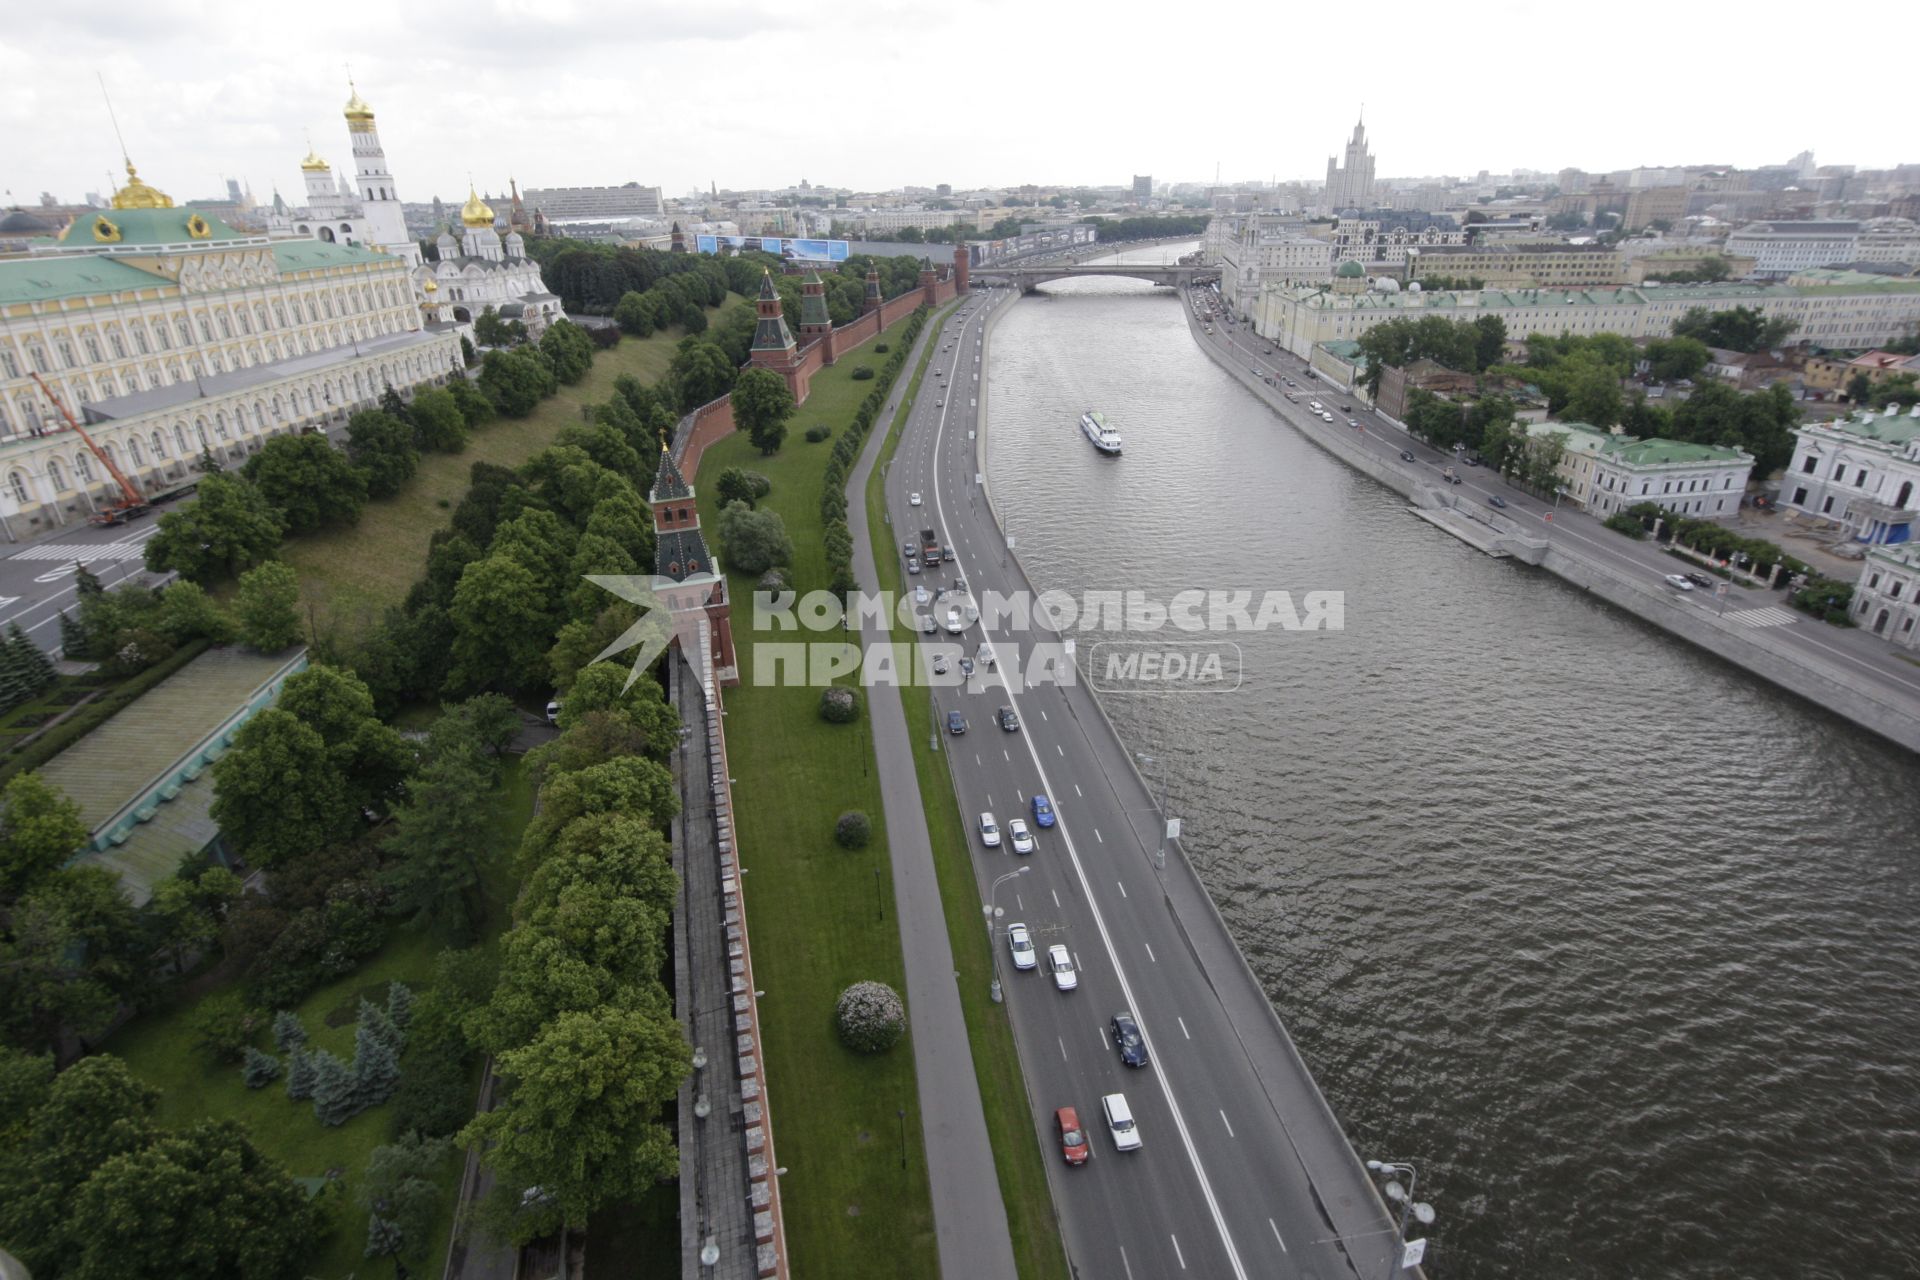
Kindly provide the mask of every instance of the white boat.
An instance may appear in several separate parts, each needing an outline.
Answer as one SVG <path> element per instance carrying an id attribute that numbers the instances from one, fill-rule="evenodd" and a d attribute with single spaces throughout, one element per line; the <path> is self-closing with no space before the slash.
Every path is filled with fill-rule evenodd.
<path id="1" fill-rule="evenodd" d="M 1108 455 L 1119 455 L 1122 451 L 1122 436 L 1110 426 L 1098 410 L 1089 410 L 1080 417 L 1080 425 L 1083 433 L 1098 450 Z"/>

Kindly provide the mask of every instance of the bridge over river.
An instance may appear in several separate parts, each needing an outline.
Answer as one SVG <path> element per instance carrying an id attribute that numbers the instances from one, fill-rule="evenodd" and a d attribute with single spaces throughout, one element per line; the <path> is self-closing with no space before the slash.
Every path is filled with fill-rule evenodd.
<path id="1" fill-rule="evenodd" d="M 1063 262 L 1044 264 L 995 266 L 990 265 L 973 269 L 972 279 L 998 279 L 1019 285 L 1023 292 L 1032 292 L 1039 284 L 1062 279 L 1093 277 L 1120 277 L 1144 280 L 1159 285 L 1178 287 L 1218 280 L 1220 272 L 1217 266 L 1132 264 L 1084 264 Z"/>

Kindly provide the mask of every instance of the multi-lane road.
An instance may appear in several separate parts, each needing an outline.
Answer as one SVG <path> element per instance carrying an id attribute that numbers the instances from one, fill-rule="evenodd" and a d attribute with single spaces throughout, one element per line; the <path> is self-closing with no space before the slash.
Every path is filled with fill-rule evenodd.
<path id="1" fill-rule="evenodd" d="M 1193 316 L 1194 295 L 1185 300 L 1196 338 L 1213 346 L 1233 371 L 1249 373 L 1243 381 L 1277 413 L 1309 436 L 1321 433 L 1346 435 L 1377 455 L 1384 466 L 1405 468 L 1411 479 L 1453 490 L 1464 509 L 1535 539 L 1548 539 L 1562 550 L 1654 585 L 1687 567 L 1652 542 L 1638 542 L 1606 528 L 1601 521 L 1563 502 L 1558 509 L 1512 486 L 1488 468 L 1465 466 L 1454 454 L 1432 448 L 1307 371 L 1307 363 L 1254 334 L 1245 323 L 1216 323 L 1210 336 Z M 1789 606 L 1786 592 L 1733 587 L 1724 597 L 1708 590 L 1669 590 L 1672 607 L 1717 614 L 1744 627 L 1766 629 L 1777 642 L 1816 664 L 1830 666 L 1878 700 L 1910 717 L 1920 717 L 1920 672 L 1892 653 L 1886 641 L 1862 629 L 1833 627 Z M 1327 423 L 1307 407 L 1316 398 L 1335 414 L 1335 422 Z M 1463 483 L 1446 487 L 1439 473 L 1451 465 Z M 1496 513 L 1489 500 L 1497 495 L 1508 505 Z M 1414 454 L 1412 462 L 1399 458 L 1402 451 Z M 1282 378 L 1292 378 L 1297 386 L 1289 389 Z"/>
<path id="2" fill-rule="evenodd" d="M 156 513 L 138 518 L 133 524 L 101 529 L 79 522 L 47 536 L 0 551 L 0 630 L 14 623 L 42 648 L 52 653 L 60 648 L 59 614 L 75 604 L 75 578 L 82 563 L 109 588 L 140 579 L 157 582 L 162 575 L 145 575 L 143 555 L 146 542 L 158 530 Z"/>
<path id="3" fill-rule="evenodd" d="M 923 662 L 939 644 L 972 657 L 984 641 L 1000 659 L 961 684 L 930 689 L 938 724 L 958 710 L 969 728 L 941 738 L 967 824 L 982 901 L 1000 909 L 992 937 L 1068 1253 L 1079 1275 L 1090 1277 L 1387 1277 L 1397 1242 L 1380 1199 L 1177 847 L 1159 864 L 1159 819 L 1147 788 L 1085 686 L 1027 680 L 1034 646 L 1061 640 L 1038 623 L 1027 631 L 973 624 L 961 635 L 922 636 Z M 980 485 L 987 319 L 1015 295 L 997 289 L 966 302 L 945 320 L 884 486 L 898 556 L 906 538 L 933 527 L 955 560 L 905 581 L 939 588 L 963 577 L 973 595 L 1032 591 L 1005 544 Z M 984 846 L 973 827 L 982 812 L 1028 821 L 1038 847 L 1029 855 Z M 1147 1067 L 1124 1067 L 1109 1036 L 1109 1019 L 1122 1010 L 1136 1017 L 1151 1051 Z M 1137 1152 L 1118 1151 L 1102 1120 L 1101 1097 L 1124 1093 L 1144 1141 Z M 1054 1108 L 1076 1107 L 1093 1150 L 1087 1165 L 1067 1167 L 1054 1128 Z M 1007 949 L 1006 926 L 1026 924 L 1042 957 L 1039 968 L 1016 972 Z M 1048 947 L 1066 945 L 1078 971 L 1077 990 L 1059 991 L 1045 966 Z M 1072 420 L 1035 426 L 1058 432 L 1061 450 L 1091 448 Z M 1051 798 L 1058 823 L 1038 829 L 1031 806 L 1036 793 Z M 1001 706 L 1014 708 L 1021 728 L 1004 732 L 995 718 Z"/>

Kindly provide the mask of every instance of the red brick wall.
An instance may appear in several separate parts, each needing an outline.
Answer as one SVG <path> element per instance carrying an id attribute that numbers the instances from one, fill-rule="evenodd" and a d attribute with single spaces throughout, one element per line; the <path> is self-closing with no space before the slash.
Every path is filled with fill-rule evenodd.
<path id="1" fill-rule="evenodd" d="M 680 470 L 690 483 L 695 483 L 701 456 L 707 447 L 735 430 L 730 397 L 722 397 L 696 410 L 690 437 L 680 461 Z"/>

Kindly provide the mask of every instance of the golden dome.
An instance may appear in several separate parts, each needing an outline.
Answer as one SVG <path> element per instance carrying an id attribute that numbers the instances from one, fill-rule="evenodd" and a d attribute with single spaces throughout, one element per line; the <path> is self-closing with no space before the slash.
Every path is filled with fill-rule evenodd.
<path id="1" fill-rule="evenodd" d="M 470 185 L 470 195 L 461 210 L 461 220 L 464 225 L 470 227 L 493 227 L 495 220 L 495 211 L 479 197 L 474 189 Z"/>
<path id="2" fill-rule="evenodd" d="M 434 280 L 429 278 L 424 283 L 424 291 L 428 293 L 433 293 L 438 291 L 438 285 Z"/>
<path id="3" fill-rule="evenodd" d="M 326 171 L 329 167 L 326 161 L 321 157 L 310 147 L 309 152 L 302 162 L 300 167 L 306 171 Z"/>
<path id="4" fill-rule="evenodd" d="M 139 178 L 130 158 L 126 164 L 128 182 L 114 194 L 112 206 L 119 209 L 152 209 L 173 207 L 174 203 L 170 197 L 147 184 Z"/>
<path id="5" fill-rule="evenodd" d="M 371 124 L 375 118 L 371 107 L 357 94 L 357 88 L 353 88 L 350 80 L 351 96 L 344 109 L 344 116 L 350 124 L 361 123 Z"/>

